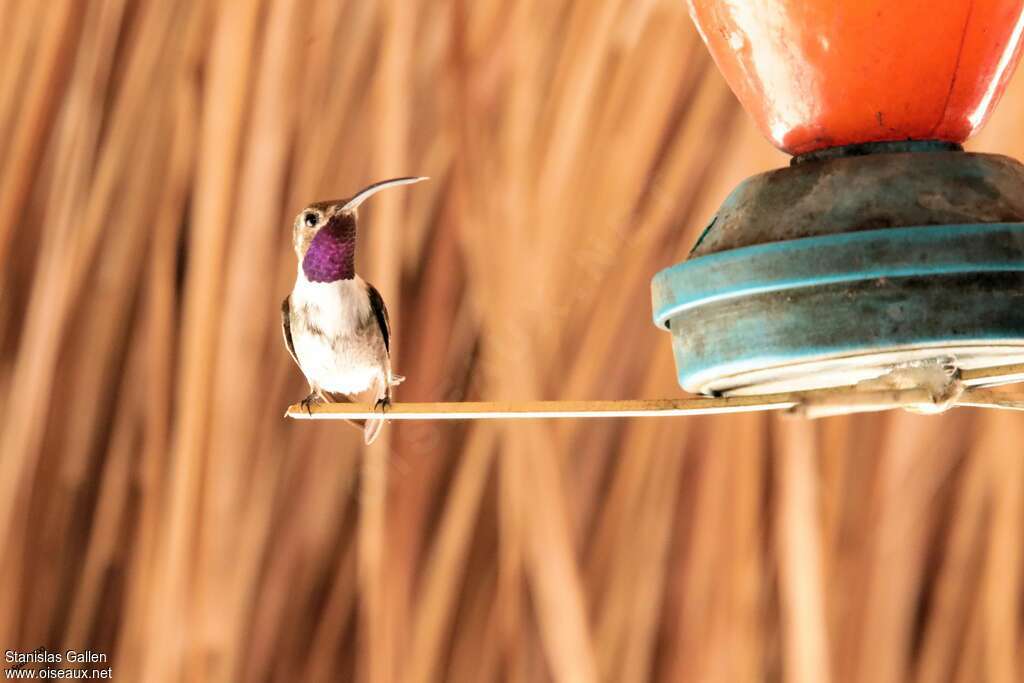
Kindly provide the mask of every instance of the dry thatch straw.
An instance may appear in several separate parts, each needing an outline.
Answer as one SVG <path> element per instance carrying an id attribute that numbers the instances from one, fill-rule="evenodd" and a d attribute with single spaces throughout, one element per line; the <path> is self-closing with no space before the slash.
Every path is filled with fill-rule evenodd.
<path id="1" fill-rule="evenodd" d="M 91 649 L 107 652 L 119 680 L 609 681 L 1014 681 L 1022 679 L 1022 423 L 1019 415 L 962 409 L 934 418 L 892 413 L 804 423 L 759 414 L 657 420 L 392 424 L 379 444 L 364 452 L 357 432 L 338 424 L 285 421 L 280 415 L 305 389 L 279 339 L 276 308 L 295 277 L 289 219 L 307 201 L 341 196 L 375 178 L 418 173 L 434 181 L 369 203 L 359 269 L 382 290 L 394 314 L 402 401 L 608 399 L 678 395 L 667 337 L 650 324 L 648 281 L 656 270 L 680 259 L 727 191 L 745 175 L 785 163 L 750 126 L 713 67 L 679 0 L 354 2 L 287 0 L 211 3 L 168 0 L 0 1 L 0 540 L 0 649 Z M 1024 78 L 1018 78 L 976 147 L 1024 157 Z"/>

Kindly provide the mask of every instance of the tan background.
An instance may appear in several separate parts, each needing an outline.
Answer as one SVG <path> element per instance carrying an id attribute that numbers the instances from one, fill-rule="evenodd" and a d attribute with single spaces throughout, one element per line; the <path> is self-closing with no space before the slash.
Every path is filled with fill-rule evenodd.
<path id="1" fill-rule="evenodd" d="M 259 2 L 152 0 L 0 0 L 0 645 L 0 649 L 96 649 L 112 654 L 115 679 L 130 681 L 328 680 L 395 681 L 1021 681 L 1023 418 L 963 409 L 933 419 L 897 413 L 808 423 L 763 416 L 586 422 L 392 425 L 370 451 L 345 424 L 288 423 L 280 415 L 307 390 L 281 343 L 277 309 L 295 275 L 289 223 L 306 202 L 343 196 L 380 177 L 425 173 L 432 182 L 379 195 L 364 210 L 359 270 L 383 292 L 395 321 L 400 400 L 653 397 L 678 395 L 668 337 L 650 324 L 649 278 L 682 257 L 727 191 L 745 176 L 787 161 L 758 136 L 721 80 L 678 0 L 266 0 Z M 996 116 L 971 147 L 1024 157 L 1024 77 L 1017 77 Z"/>

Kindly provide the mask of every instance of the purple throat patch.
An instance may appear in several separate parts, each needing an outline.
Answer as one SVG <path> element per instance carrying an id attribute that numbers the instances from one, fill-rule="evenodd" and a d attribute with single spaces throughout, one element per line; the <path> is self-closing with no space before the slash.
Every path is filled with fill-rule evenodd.
<path id="1" fill-rule="evenodd" d="M 331 282 L 354 278 L 354 259 L 356 240 L 355 230 L 338 229 L 329 224 L 321 229 L 313 238 L 302 262 L 303 273 L 310 282 Z"/>

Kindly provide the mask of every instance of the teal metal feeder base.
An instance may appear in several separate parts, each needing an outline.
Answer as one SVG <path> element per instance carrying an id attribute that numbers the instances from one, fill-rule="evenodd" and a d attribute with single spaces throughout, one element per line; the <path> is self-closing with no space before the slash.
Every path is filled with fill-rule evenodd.
<path id="1" fill-rule="evenodd" d="M 748 178 L 727 198 L 685 262 L 658 273 L 651 283 L 655 324 L 671 332 L 680 385 L 690 392 L 709 394 L 769 393 L 841 386 L 876 377 L 903 363 L 933 359 L 948 360 L 963 370 L 1024 362 L 1024 165 L 1004 156 L 967 153 L 948 143 L 899 142 L 839 148 L 795 158 L 790 167 Z"/>

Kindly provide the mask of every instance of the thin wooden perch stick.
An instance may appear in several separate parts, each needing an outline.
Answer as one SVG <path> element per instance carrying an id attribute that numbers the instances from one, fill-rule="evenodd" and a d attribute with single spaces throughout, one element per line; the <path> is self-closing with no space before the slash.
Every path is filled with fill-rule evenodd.
<path id="1" fill-rule="evenodd" d="M 794 409 L 807 404 L 824 404 L 842 408 L 847 412 L 872 412 L 934 403 L 931 394 L 923 389 L 872 391 L 855 391 L 848 388 L 840 388 L 794 393 L 723 397 L 697 397 L 673 399 L 657 399 L 574 401 L 472 402 L 444 402 L 394 403 L 387 409 L 386 416 L 388 420 L 536 419 L 690 416 L 741 412 Z M 382 412 L 368 404 L 342 403 L 312 405 L 308 411 L 299 404 L 290 406 L 286 416 L 297 419 L 364 419 L 382 416 Z M 967 389 L 953 405 L 1024 410 L 1024 396 L 1008 395 L 984 389 Z"/>
<path id="2" fill-rule="evenodd" d="M 986 389 L 967 390 L 955 404 L 964 407 L 977 407 L 1024 411 L 1024 395 L 1018 394 L 1007 394 Z"/>
<path id="3" fill-rule="evenodd" d="M 545 419 L 566 418 L 672 416 L 709 414 L 787 408 L 796 404 L 791 400 L 776 400 L 764 402 L 764 397 L 715 398 L 653 399 L 585 401 L 462 402 L 395 403 L 388 407 L 386 415 L 389 420 L 484 419 Z M 364 419 L 382 416 L 381 408 L 373 411 L 370 404 L 338 403 L 311 405 L 309 414 L 300 404 L 289 406 L 287 417 L 303 419 Z"/>

